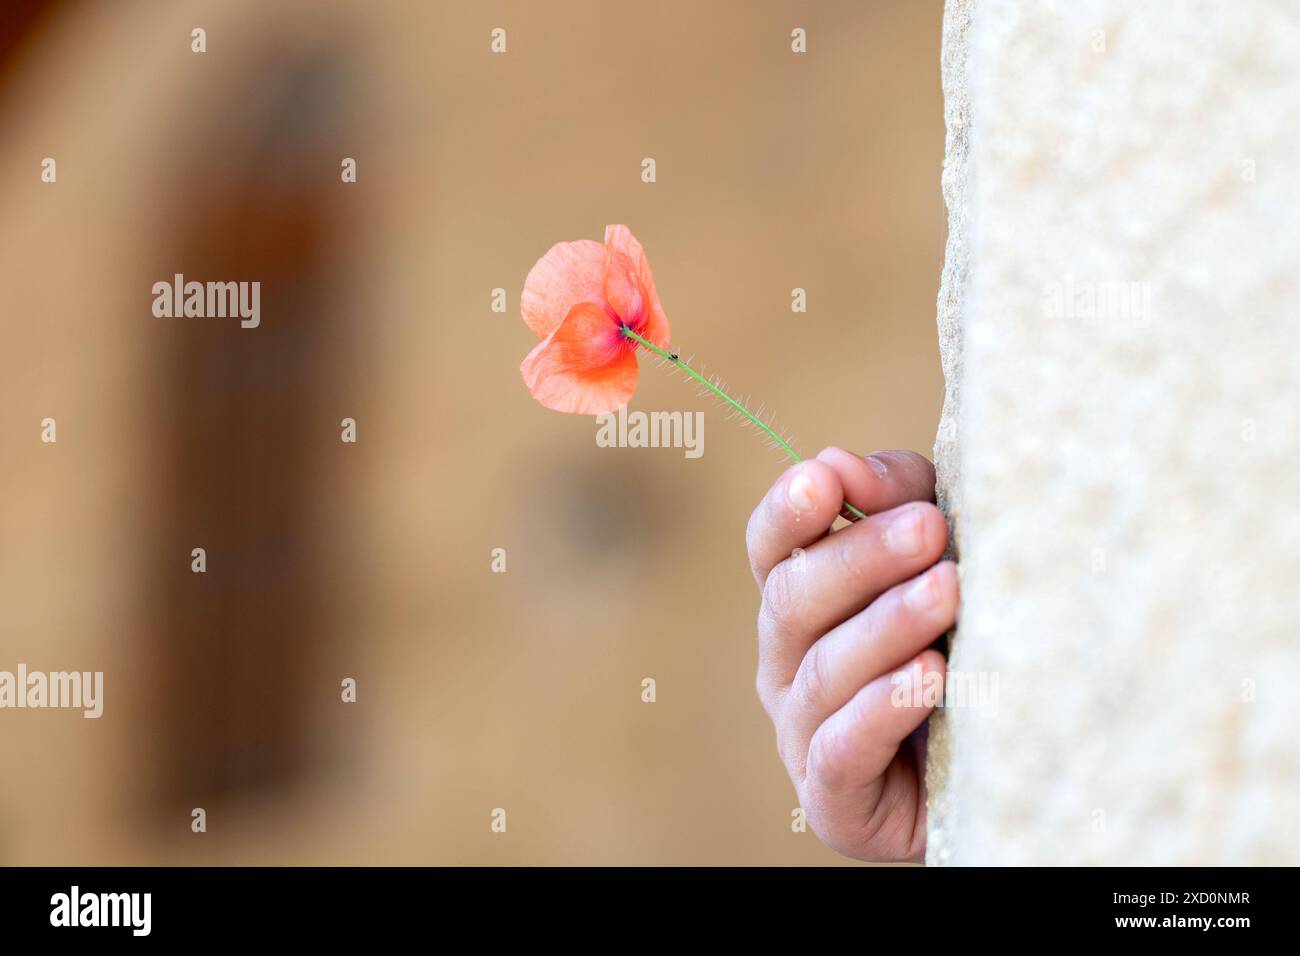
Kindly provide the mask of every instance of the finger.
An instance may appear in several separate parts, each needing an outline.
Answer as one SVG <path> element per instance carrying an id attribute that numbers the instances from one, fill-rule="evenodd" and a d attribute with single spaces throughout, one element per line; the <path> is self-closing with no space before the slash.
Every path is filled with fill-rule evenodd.
<path id="1" fill-rule="evenodd" d="M 836 471 L 822 462 L 810 460 L 792 466 L 769 490 L 750 517 L 746 536 L 747 548 L 753 574 L 761 590 L 772 568 L 798 548 L 803 548 L 823 537 L 829 529 L 840 509 L 844 494 Z"/>
<path id="2" fill-rule="evenodd" d="M 893 758 L 901 742 L 918 727 L 942 699 L 945 662 L 939 651 L 928 649 L 900 667 L 871 681 L 820 726 L 812 738 L 805 777 L 821 790 L 830 793 L 849 793 L 860 790 L 880 776 Z"/>
<path id="3" fill-rule="evenodd" d="M 956 621 L 958 594 L 956 567 L 950 562 L 942 562 L 923 573 L 889 590 L 863 611 L 832 629 L 812 645 L 798 667 L 783 708 L 782 732 L 790 738 L 782 750 L 797 758 L 799 754 L 806 754 L 812 734 L 866 684 L 908 661 L 950 628 Z M 796 764 L 791 771 L 802 775 L 804 768 Z"/>
<path id="4" fill-rule="evenodd" d="M 934 501 L 935 473 L 932 464 L 922 456 L 912 451 L 879 451 L 865 458 L 835 446 L 830 446 L 815 457 L 835 470 L 841 481 L 846 501 L 867 514 L 888 510 L 910 501 Z"/>
<path id="5" fill-rule="evenodd" d="M 807 547 L 802 553 L 775 566 L 766 579 L 759 619 L 760 669 L 766 668 L 763 680 L 777 693 L 789 686 L 803 658 L 813 642 L 842 621 L 862 610 L 881 593 L 933 564 L 942 555 L 947 539 L 947 524 L 932 504 L 914 502 L 860 521 Z"/>
<path id="6" fill-rule="evenodd" d="M 861 856 L 865 851 L 898 858 L 912 857 L 925 838 L 920 825 L 923 806 L 921 768 L 908 747 L 900 755 L 900 745 L 919 727 L 941 699 L 945 662 L 940 653 L 928 649 L 898 670 L 870 682 L 817 730 L 813 737 L 803 786 L 810 820 L 819 836 L 833 847 Z"/>

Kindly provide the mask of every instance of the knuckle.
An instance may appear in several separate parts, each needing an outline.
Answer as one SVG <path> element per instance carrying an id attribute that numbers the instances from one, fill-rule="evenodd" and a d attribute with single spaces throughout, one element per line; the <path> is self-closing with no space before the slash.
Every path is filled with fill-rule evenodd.
<path id="1" fill-rule="evenodd" d="M 849 581 L 862 577 L 868 565 L 867 556 L 862 549 L 867 546 L 860 535 L 840 535 L 838 541 L 832 539 L 830 543 L 835 555 L 835 559 L 844 578 Z"/>
<path id="2" fill-rule="evenodd" d="M 844 762 L 842 758 L 842 736 L 833 723 L 827 722 L 817 730 L 809 744 L 805 775 L 817 790 L 830 791 L 838 789 L 842 783 Z"/>
<path id="3" fill-rule="evenodd" d="M 805 708 L 819 708 L 823 702 L 827 700 L 830 692 L 831 680 L 824 645 L 820 640 L 811 646 L 799 666 L 795 680 L 799 704 Z"/>
<path id="4" fill-rule="evenodd" d="M 897 616 L 901 600 L 888 600 L 881 598 L 875 601 L 856 617 L 854 624 L 858 635 L 857 640 L 864 646 L 879 646 L 888 639 L 899 623 Z M 880 675 L 873 673 L 872 678 Z M 846 705 L 852 703 L 851 699 Z"/>
<path id="5" fill-rule="evenodd" d="M 782 562 L 772 569 L 764 585 L 760 616 L 764 616 L 778 632 L 783 631 L 798 616 L 798 590 L 786 562 Z"/>

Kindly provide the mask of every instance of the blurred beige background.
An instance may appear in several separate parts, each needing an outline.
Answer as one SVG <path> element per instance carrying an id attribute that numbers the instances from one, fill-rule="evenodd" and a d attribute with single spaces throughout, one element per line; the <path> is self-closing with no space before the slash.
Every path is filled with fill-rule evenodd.
<path id="1" fill-rule="evenodd" d="M 745 521 L 784 463 L 682 382 L 646 362 L 633 409 L 706 410 L 705 451 L 597 448 L 593 420 L 545 411 L 526 394 L 517 365 L 535 341 L 518 316 L 518 291 L 530 266 L 554 241 L 601 236 L 606 222 L 627 222 L 646 246 L 676 344 L 776 411 L 805 454 L 824 446 L 930 448 L 942 394 L 933 318 L 944 236 L 938 0 L 875 2 L 184 2 L 23 2 L 10 5 L 0 57 L 0 480 L 0 669 L 104 670 L 105 715 L 97 722 L 68 711 L 0 710 L 0 863 L 818 864 L 844 861 L 790 824 L 795 800 L 753 689 L 755 592 L 743 551 Z M 193 279 L 262 281 L 262 327 L 243 331 L 234 320 L 154 318 L 150 286 L 178 271 Z M 341 418 L 358 420 L 358 444 L 339 442 Z M 208 574 L 190 573 L 191 548 L 207 548 Z M 340 703 L 340 680 L 357 678 L 358 703 Z M 342 157 L 358 160 L 358 183 L 340 183 Z M 57 419 L 58 444 L 41 444 L 40 421 Z M 807 289 L 808 313 L 791 313 L 791 288 Z M 508 314 L 490 311 L 492 288 L 508 290 Z M 489 52 L 492 28 L 507 29 L 507 53 Z M 790 52 L 792 28 L 807 29 L 808 53 Z M 190 833 L 191 808 L 207 810 L 207 833 Z M 42 158 L 57 159 L 58 183 L 41 183 Z M 657 160 L 657 183 L 640 182 L 642 157 Z M 191 53 L 191 28 L 207 30 L 207 53 Z M 640 702 L 642 678 L 657 680 L 657 703 Z M 508 573 L 490 572 L 495 547 L 507 549 Z M 507 833 L 489 829 L 495 807 L 508 811 Z"/>

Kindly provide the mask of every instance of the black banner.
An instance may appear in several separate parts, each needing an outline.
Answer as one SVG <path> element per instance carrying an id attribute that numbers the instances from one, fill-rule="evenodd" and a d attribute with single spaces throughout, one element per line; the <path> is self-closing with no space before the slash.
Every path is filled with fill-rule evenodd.
<path id="1" fill-rule="evenodd" d="M 420 929 L 471 928 L 488 943 L 511 931 L 536 932 L 538 941 L 557 935 L 579 938 L 622 926 L 631 940 L 648 933 L 667 943 L 666 930 L 742 936 L 792 932 L 807 941 L 821 934 L 862 934 L 864 943 L 889 938 L 924 940 L 966 934 L 989 942 L 1039 939 L 1044 932 L 1069 939 L 1128 939 L 1140 944 L 1185 943 L 1197 937 L 1225 945 L 1248 942 L 1256 929 L 1283 930 L 1294 875 L 1286 869 L 933 869 L 917 868 L 616 870 L 558 869 L 87 869 L 37 868 L 0 870 L 0 913 L 7 941 L 30 940 L 97 945 L 102 942 L 163 943 L 401 941 Z"/>

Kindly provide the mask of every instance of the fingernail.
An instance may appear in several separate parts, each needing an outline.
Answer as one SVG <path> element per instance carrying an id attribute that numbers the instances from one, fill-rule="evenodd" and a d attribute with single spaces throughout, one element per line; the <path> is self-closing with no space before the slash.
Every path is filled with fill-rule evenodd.
<path id="1" fill-rule="evenodd" d="M 868 456 L 865 460 L 878 477 L 885 478 L 888 469 L 884 461 L 874 456 Z"/>
<path id="2" fill-rule="evenodd" d="M 884 531 L 883 540 L 887 549 L 899 556 L 914 556 L 922 550 L 921 515 L 918 508 L 913 507 L 896 516 L 892 522 Z"/>
<path id="3" fill-rule="evenodd" d="M 813 484 L 806 472 L 800 471 L 790 481 L 787 487 L 787 499 L 792 508 L 797 512 L 804 512 L 813 510 L 815 506 L 813 491 Z"/>
<path id="4" fill-rule="evenodd" d="M 910 609 L 916 612 L 926 612 L 936 604 L 933 576 L 927 572 L 916 579 L 907 587 L 903 594 L 903 602 Z"/>

